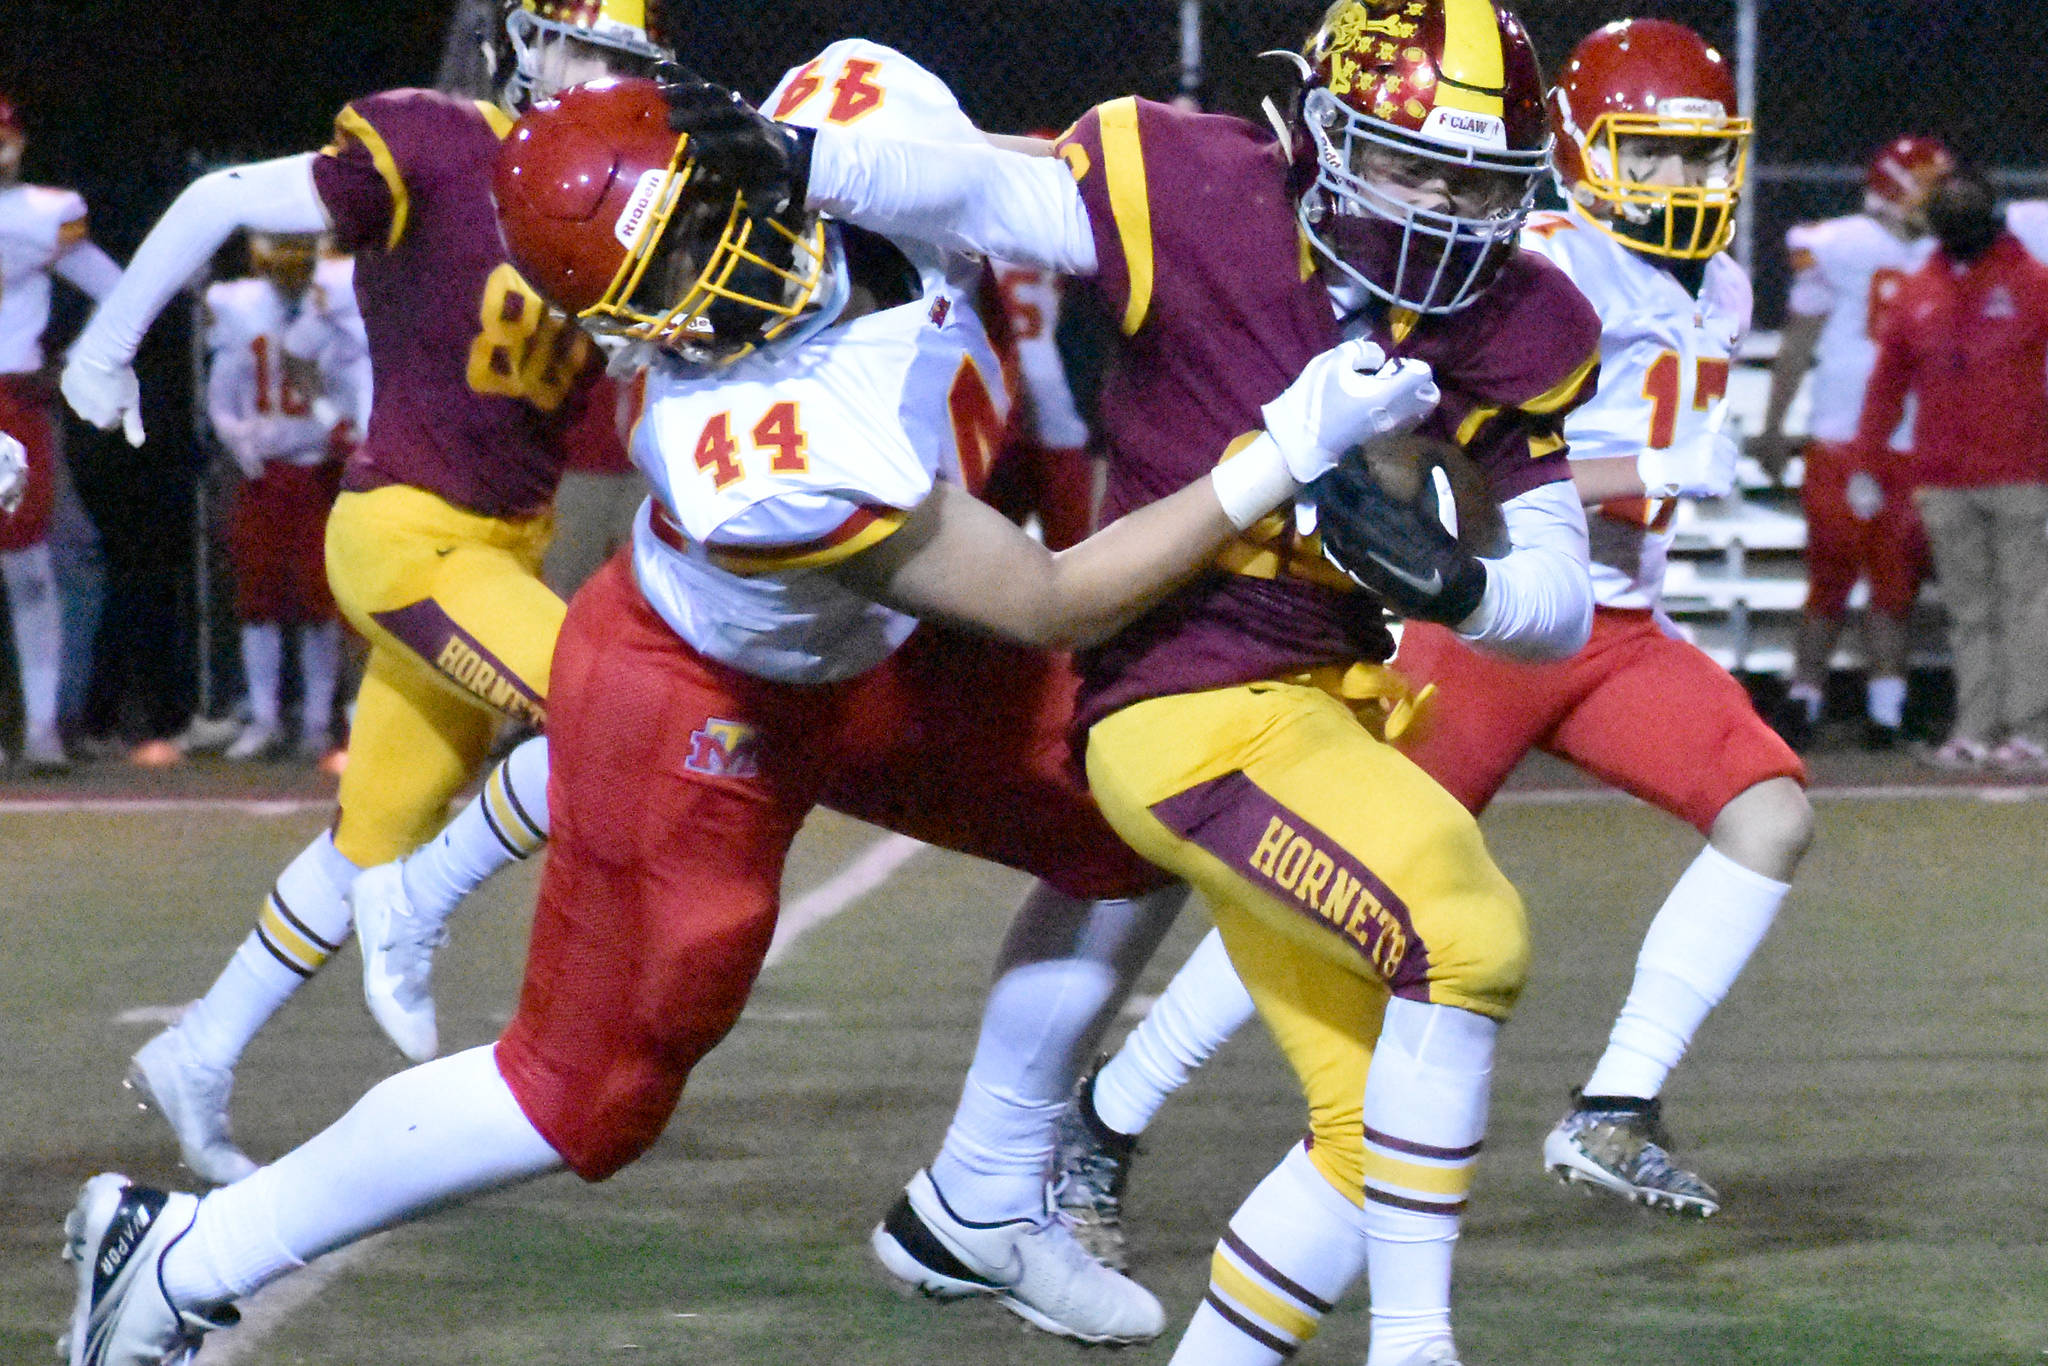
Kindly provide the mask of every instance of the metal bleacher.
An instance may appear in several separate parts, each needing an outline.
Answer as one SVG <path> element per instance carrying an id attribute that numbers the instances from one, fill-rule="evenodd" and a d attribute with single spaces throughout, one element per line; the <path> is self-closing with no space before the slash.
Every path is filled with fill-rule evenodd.
<path id="1" fill-rule="evenodd" d="M 1740 462 L 1737 488 L 1728 498 L 1680 504 L 1664 597 L 1666 612 L 1687 635 L 1719 663 L 1737 674 L 1788 676 L 1792 666 L 1794 634 L 1806 596 L 1806 526 L 1797 501 L 1802 462 L 1794 458 L 1782 486 L 1775 486 L 1747 455 Z M 1760 431 L 1768 393 L 1770 360 L 1776 354 L 1777 334 L 1763 331 L 1748 338 L 1730 380 L 1731 425 L 1747 435 Z M 1947 660 L 1936 589 L 1931 585 L 1923 591 L 1913 624 L 1914 664 L 1939 664 Z M 1846 633 L 1832 666 L 1840 670 L 1861 668 L 1860 639 L 1853 628 Z M 1787 415 L 1787 430 L 1795 434 L 1804 432 L 1806 408 L 1804 389 Z M 1867 588 L 1859 583 L 1849 602 L 1853 614 L 1867 602 Z"/>

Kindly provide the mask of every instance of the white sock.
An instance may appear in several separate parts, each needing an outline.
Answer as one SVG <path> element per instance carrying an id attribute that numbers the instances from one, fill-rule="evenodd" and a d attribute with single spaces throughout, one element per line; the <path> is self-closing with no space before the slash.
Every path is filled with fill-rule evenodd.
<path id="1" fill-rule="evenodd" d="M 1867 681 L 1867 715 L 1879 724 L 1896 729 L 1903 723 L 1903 708 L 1907 693 L 1906 679 L 1896 676 L 1873 676 Z"/>
<path id="2" fill-rule="evenodd" d="M 1638 958 L 1635 978 L 1604 1053 L 1585 1087 L 1586 1095 L 1655 1098 L 1707 1014 L 1723 999 L 1768 930 L 1790 886 L 1741 866 L 1709 845 L 1675 884 L 1649 929 Z"/>
<path id="3" fill-rule="evenodd" d="M 300 626 L 298 640 L 303 690 L 302 711 L 302 734 L 326 740 L 330 733 L 340 660 L 341 636 L 338 622 L 328 621 Z"/>
<path id="4" fill-rule="evenodd" d="M 1135 899 L 1082 902 L 1040 883 L 1028 894 L 1005 939 L 962 1098 L 929 1173 L 956 1212 L 979 1223 L 1039 1214 L 1055 1142 L 1055 1125 L 1076 1077 L 1188 894 L 1180 883 Z"/>
<path id="5" fill-rule="evenodd" d="M 1131 1136 L 1141 1133 L 1168 1097 L 1256 1012 L 1253 1002 L 1231 965 L 1219 933 L 1212 929 L 1201 941 L 1151 1009 L 1096 1077 L 1091 1098 L 1097 1117 L 1113 1131 Z"/>
<path id="6" fill-rule="evenodd" d="M 549 828 L 547 798 L 548 754 L 545 736 L 520 743 L 486 778 L 482 791 L 459 811 L 435 838 L 405 857 L 400 868 L 408 898 L 419 917 L 434 923 L 443 922 L 469 893 L 502 867 L 532 855 L 545 845 Z"/>
<path id="7" fill-rule="evenodd" d="M 23 699 L 25 727 L 30 734 L 53 731 L 57 724 L 63 641 L 61 608 L 53 564 L 47 544 L 39 544 L 22 551 L 0 555 L 0 572 L 4 574 Z"/>
<path id="8" fill-rule="evenodd" d="M 1824 700 L 1823 689 L 1811 683 L 1795 682 L 1788 687 L 1788 698 L 1802 703 L 1805 708 L 1807 720 L 1812 723 L 1819 720 Z"/>
<path id="9" fill-rule="evenodd" d="M 242 1297 L 329 1251 L 427 1211 L 558 1170 L 562 1160 L 528 1121 L 498 1070 L 492 1046 L 483 1046 L 411 1068 L 371 1088 L 340 1120 L 272 1164 L 202 1200 L 193 1228 L 162 1260 L 163 1287 L 173 1302 L 184 1307 L 211 1305 Z"/>
<path id="10" fill-rule="evenodd" d="M 337 851 L 330 832 L 323 832 L 285 868 L 266 901 L 257 925 L 204 996 L 188 1009 L 178 1024 L 199 1059 L 218 1067 L 232 1067 L 250 1040 L 277 1009 L 317 971 L 347 937 L 351 923 L 345 893 L 360 869 Z"/>
<path id="11" fill-rule="evenodd" d="M 244 623 L 240 630 L 242 661 L 253 725 L 274 730 L 278 724 L 282 651 L 282 634 L 280 626 L 274 623 Z"/>
<path id="12" fill-rule="evenodd" d="M 1499 1023 L 1463 1009 L 1396 998 L 1388 1003 L 1382 1032 L 1374 1051 L 1364 1097 L 1365 1153 L 1364 1220 L 1367 1228 L 1372 1330 L 1367 1366 L 1399 1366 L 1430 1342 L 1449 1339 L 1452 1260 L 1461 1216 L 1486 1125 L 1492 1056 Z"/>
<path id="13" fill-rule="evenodd" d="M 1208 1288 L 1171 1360 L 1181 1366 L 1276 1366 L 1315 1334 L 1324 1315 L 1337 1303 L 1365 1267 L 1368 1235 L 1365 1216 L 1317 1170 L 1298 1144 L 1240 1205 L 1213 1254 Z"/>

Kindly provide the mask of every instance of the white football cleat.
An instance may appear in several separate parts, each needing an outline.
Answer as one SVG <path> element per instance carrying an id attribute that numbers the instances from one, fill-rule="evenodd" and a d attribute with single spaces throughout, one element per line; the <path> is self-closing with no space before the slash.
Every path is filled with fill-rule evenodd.
<path id="1" fill-rule="evenodd" d="M 1076 1241 L 1066 1222 L 1050 1207 L 1042 1216 L 981 1224 L 962 1220 L 951 1210 L 925 1170 L 917 1171 L 882 1223 L 871 1232 L 871 1247 L 887 1272 L 906 1287 L 938 1300 L 990 1296 L 1030 1323 L 1046 1331 L 1087 1343 L 1118 1346 L 1149 1341 L 1165 1328 L 1164 1310 L 1150 1291 L 1092 1259 Z"/>
<path id="2" fill-rule="evenodd" d="M 240 1316 L 231 1305 L 181 1309 L 170 1302 L 162 1287 L 161 1264 L 166 1252 L 193 1226 L 199 1202 L 196 1196 L 136 1186 L 117 1173 L 104 1173 L 87 1180 L 65 1222 L 64 1258 L 76 1266 L 77 1291 L 69 1330 L 57 1345 L 68 1366 L 181 1366 L 192 1361 L 206 1332 L 234 1325 Z"/>
<path id="3" fill-rule="evenodd" d="M 276 727 L 253 722 L 243 727 L 236 739 L 227 748 L 223 754 L 227 760 L 240 762 L 262 759 L 278 744 L 280 736 Z"/>
<path id="4" fill-rule="evenodd" d="M 353 881 L 347 896 L 362 957 L 365 1003 L 385 1033 L 406 1057 L 417 1064 L 433 1059 L 438 1051 L 436 1008 L 431 992 L 432 953 L 449 940 L 445 925 L 427 923 L 414 909 L 405 890 L 400 862 L 393 862 L 367 869 Z"/>
<path id="5" fill-rule="evenodd" d="M 228 1104 L 234 1079 L 232 1069 L 213 1066 L 197 1059 L 179 1028 L 173 1025 L 149 1041 L 134 1055 L 124 1084 L 138 1094 L 143 1107 L 156 1109 L 175 1131 L 185 1165 L 203 1179 L 216 1184 L 230 1184 L 254 1172 L 258 1166 L 233 1143 L 228 1118 Z"/>
<path id="6" fill-rule="evenodd" d="M 24 767 L 32 774 L 55 774 L 69 771 L 72 765 L 59 733 L 54 727 L 34 729 L 26 734 L 20 759 Z"/>

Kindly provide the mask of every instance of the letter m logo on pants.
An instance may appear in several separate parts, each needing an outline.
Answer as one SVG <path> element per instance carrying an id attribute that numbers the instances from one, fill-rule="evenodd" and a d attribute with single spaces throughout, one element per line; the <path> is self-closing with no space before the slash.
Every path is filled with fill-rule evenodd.
<path id="1" fill-rule="evenodd" d="M 758 736 L 754 728 L 742 723 L 713 717 L 691 735 L 691 749 L 684 765 L 691 771 L 711 776 L 750 778 L 758 776 L 759 766 L 757 750 Z"/>

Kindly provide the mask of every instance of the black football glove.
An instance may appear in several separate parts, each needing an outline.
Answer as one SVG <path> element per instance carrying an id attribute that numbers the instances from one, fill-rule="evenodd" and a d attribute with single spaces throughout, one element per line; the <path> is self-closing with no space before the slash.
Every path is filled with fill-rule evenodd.
<path id="1" fill-rule="evenodd" d="M 1385 491 L 1364 461 L 1350 457 L 1308 485 L 1307 492 L 1317 506 L 1317 523 L 1326 560 L 1376 596 L 1399 617 L 1454 625 L 1467 619 L 1481 603 L 1487 574 L 1479 558 L 1461 546 L 1424 505 L 1398 501 Z"/>
<path id="2" fill-rule="evenodd" d="M 761 209 L 774 214 L 803 209 L 815 131 L 773 121 L 732 90 L 702 79 L 673 64 L 661 68 L 656 75 L 668 105 L 670 130 L 689 136 L 688 153 L 696 164 L 695 183 L 710 188 L 740 191 Z"/>

